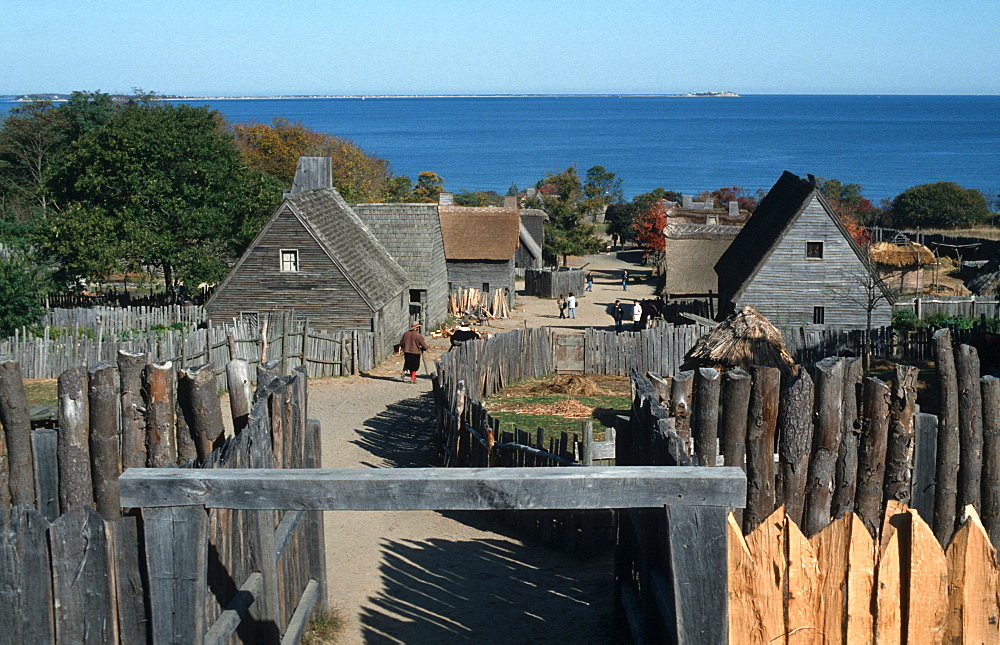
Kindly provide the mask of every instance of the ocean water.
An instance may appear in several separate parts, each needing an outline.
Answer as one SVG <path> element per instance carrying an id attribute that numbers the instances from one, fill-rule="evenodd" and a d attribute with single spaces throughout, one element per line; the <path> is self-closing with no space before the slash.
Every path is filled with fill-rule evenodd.
<path id="1" fill-rule="evenodd" d="M 737 185 L 749 191 L 769 188 L 784 170 L 861 184 L 865 195 L 877 203 L 917 184 L 946 181 L 981 190 L 992 201 L 1000 191 L 1000 96 L 857 96 L 755 95 L 733 98 L 578 96 L 191 100 L 219 110 L 232 122 L 269 122 L 277 116 L 349 139 L 391 163 L 394 172 L 415 178 L 420 171 L 431 170 L 444 177 L 446 190 L 495 190 L 503 194 L 512 183 L 529 187 L 548 173 L 576 164 L 581 173 L 598 164 L 622 177 L 627 197 L 659 187 L 690 193 Z"/>

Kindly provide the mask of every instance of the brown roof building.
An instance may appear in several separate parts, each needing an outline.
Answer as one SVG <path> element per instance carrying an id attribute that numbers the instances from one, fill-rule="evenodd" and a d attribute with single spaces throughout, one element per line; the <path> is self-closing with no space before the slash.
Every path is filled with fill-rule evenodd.
<path id="1" fill-rule="evenodd" d="M 465 207 L 441 204 L 438 211 L 448 273 L 448 280 L 450 288 L 471 287 L 485 291 L 501 288 L 507 288 L 514 293 L 514 256 L 519 245 L 520 229 L 520 216 L 517 208 L 495 207 Z"/>

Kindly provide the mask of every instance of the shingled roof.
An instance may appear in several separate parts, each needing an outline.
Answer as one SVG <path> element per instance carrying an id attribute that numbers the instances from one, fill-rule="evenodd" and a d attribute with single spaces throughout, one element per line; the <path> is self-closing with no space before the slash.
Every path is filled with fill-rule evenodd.
<path id="1" fill-rule="evenodd" d="M 513 258 L 519 242 L 520 218 L 517 209 L 494 207 L 439 207 L 439 216 L 446 260 L 474 260 L 507 261 Z"/>
<path id="2" fill-rule="evenodd" d="M 363 299 L 374 309 L 379 309 L 390 300 L 396 297 L 408 285 L 405 273 L 371 231 L 334 188 L 306 192 L 286 198 L 279 210 L 286 206 L 292 210 L 310 230 L 323 247 L 333 262 L 338 265 Z"/>
<path id="3" fill-rule="evenodd" d="M 444 272 L 442 238 L 436 204 L 398 203 L 364 203 L 350 206 L 365 223 L 391 254 L 405 270 L 412 285 L 426 285 L 432 281 L 435 261 L 440 265 L 440 271 Z"/>
<path id="4" fill-rule="evenodd" d="M 737 236 L 715 265 L 715 270 L 719 278 L 720 295 L 732 298 L 753 277 L 791 225 L 811 202 L 814 197 L 819 200 L 830 219 L 839 230 L 864 266 L 870 266 L 869 258 L 834 212 L 819 189 L 809 180 L 803 179 L 792 173 L 785 171 L 760 203 Z M 722 294 L 723 289 L 729 293 Z"/>

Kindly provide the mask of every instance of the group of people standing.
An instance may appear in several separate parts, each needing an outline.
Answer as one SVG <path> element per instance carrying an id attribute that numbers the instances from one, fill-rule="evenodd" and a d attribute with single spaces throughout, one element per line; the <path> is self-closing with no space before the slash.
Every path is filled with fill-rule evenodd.
<path id="1" fill-rule="evenodd" d="M 570 292 L 569 297 L 565 299 L 561 293 L 557 300 L 557 304 L 559 308 L 559 319 L 576 318 L 577 299 L 572 291 Z"/>
<path id="2" fill-rule="evenodd" d="M 623 305 L 620 300 L 616 299 L 612 308 L 612 315 L 614 319 L 616 334 L 622 331 L 623 320 L 626 314 L 626 308 L 630 305 Z M 633 331 L 639 331 L 641 326 L 642 308 L 638 300 L 633 300 L 629 314 L 630 314 L 633 325 Z"/>

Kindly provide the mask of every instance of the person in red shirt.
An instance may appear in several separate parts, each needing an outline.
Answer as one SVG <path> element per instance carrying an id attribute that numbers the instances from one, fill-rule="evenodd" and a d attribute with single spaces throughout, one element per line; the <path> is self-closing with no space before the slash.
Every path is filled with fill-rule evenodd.
<path id="1" fill-rule="evenodd" d="M 415 322 L 409 331 L 404 333 L 400 342 L 400 346 L 404 354 L 404 362 L 403 371 L 410 373 L 410 383 L 415 383 L 417 372 L 420 366 L 421 356 L 422 351 L 426 351 L 428 347 L 425 340 L 419 332 L 420 324 Z"/>

